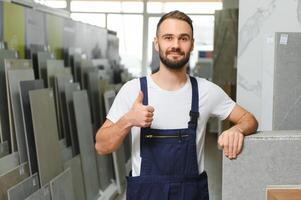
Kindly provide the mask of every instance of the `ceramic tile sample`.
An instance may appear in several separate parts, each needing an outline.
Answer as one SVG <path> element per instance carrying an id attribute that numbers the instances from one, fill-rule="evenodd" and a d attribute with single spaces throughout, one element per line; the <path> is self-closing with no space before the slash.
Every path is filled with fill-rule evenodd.
<path id="1" fill-rule="evenodd" d="M 46 185 L 44 186 L 37 191 L 35 192 L 25 199 L 26 200 L 51 200 L 50 187 L 49 185 Z"/>
<path id="2" fill-rule="evenodd" d="M 245 138 L 243 152 L 234 160 L 230 160 L 224 156 L 223 161 L 223 175 L 222 200 L 245 199 L 265 199 L 265 190 L 268 185 L 295 185 L 300 184 L 301 170 L 300 172 L 301 164 L 301 159 L 300 155 L 301 147 L 301 131 L 272 131 L 268 132 L 260 132 L 257 134 L 249 136 Z"/>
<path id="3" fill-rule="evenodd" d="M 47 52 L 37 52 L 38 70 L 37 68 L 38 76 L 36 77 L 40 77 L 39 78 L 44 80 L 44 85 L 47 86 L 47 60 L 49 60 L 54 59 L 53 55 L 51 53 Z"/>
<path id="4" fill-rule="evenodd" d="M 9 189 L 8 189 L 7 193 L 8 197 L 8 200 L 19 200 L 24 199 L 29 196 L 33 193 L 39 189 L 39 182 L 38 175 L 37 173 L 25 179 Z"/>
<path id="5" fill-rule="evenodd" d="M 77 155 L 77 156 L 66 162 L 65 161 L 64 167 L 65 169 L 70 168 L 71 170 L 73 187 L 75 198 L 75 200 L 84 200 L 86 199 L 84 183 L 82 170 L 82 166 L 81 162 L 80 155 Z"/>
<path id="6" fill-rule="evenodd" d="M 100 189 L 104 191 L 112 182 L 115 178 L 114 175 L 114 169 L 113 158 L 112 154 L 108 154 L 110 155 L 96 155 L 97 163 L 98 174 L 99 176 Z"/>
<path id="7" fill-rule="evenodd" d="M 73 92 L 75 91 L 79 91 L 80 89 L 79 83 L 67 83 L 65 86 L 66 107 L 67 108 L 68 120 L 69 128 L 71 139 L 71 144 L 73 155 L 74 156 L 78 154 L 79 154 L 79 146 L 78 141 L 77 130 L 76 126 L 74 110 L 73 101 Z"/>
<path id="8" fill-rule="evenodd" d="M 97 174 L 95 152 L 93 138 L 93 134 L 91 120 L 90 110 L 87 93 L 84 89 L 83 91 L 76 91 L 73 93 L 74 107 L 79 144 L 82 164 L 85 187 L 87 198 L 86 200 L 95 199 L 98 194 L 99 184 L 96 174 Z"/>
<path id="9" fill-rule="evenodd" d="M 120 194 L 122 194 L 125 190 L 126 178 L 125 180 L 126 174 L 126 166 L 124 150 L 124 144 L 121 144 L 119 148 L 114 152 L 113 153 L 114 168 L 115 170 L 116 180 L 118 192 Z"/>
<path id="10" fill-rule="evenodd" d="M 34 78 L 33 69 L 19 69 L 17 70 L 9 70 L 8 73 L 8 77 L 10 90 L 10 94 L 12 107 L 14 121 L 15 135 L 16 133 L 17 148 L 19 153 L 20 159 L 20 163 L 22 163 L 28 160 L 27 153 L 27 149 L 25 140 L 24 125 L 22 115 L 22 110 L 20 100 L 20 93 L 19 89 L 20 85 L 20 81 L 29 80 L 33 80 Z"/>
<path id="11" fill-rule="evenodd" d="M 273 113 L 273 130 L 300 130 L 301 128 L 301 67 L 300 69 L 301 61 L 301 57 L 298 52 L 299 52 L 301 43 L 301 33 L 276 33 L 275 44 L 276 44 L 275 53 L 275 60 L 274 83 Z"/>
<path id="12" fill-rule="evenodd" d="M 0 159 L 0 176 L 8 171 L 13 168 L 17 167 L 19 164 L 19 156 L 18 152 L 14 152 L 1 158 Z"/>
<path id="13" fill-rule="evenodd" d="M 301 186 L 299 185 L 275 185 L 271 186 L 268 186 L 266 190 L 266 195 L 267 193 L 266 199 L 269 200 L 292 200 L 299 199 L 301 196 Z"/>
<path id="14" fill-rule="evenodd" d="M 0 159 L 5 156 L 9 154 L 9 146 L 7 141 L 2 142 L 4 143 L 0 143 Z"/>
<path id="15" fill-rule="evenodd" d="M 8 114 L 8 108 L 6 88 L 5 68 L 4 63 L 4 59 L 13 58 L 17 58 L 17 52 L 12 50 L 6 50 L 0 49 L 0 122 L 1 126 L 0 137 L 1 142 L 6 141 L 8 141 L 10 147 L 11 144 L 10 135 L 9 119 Z"/>
<path id="16" fill-rule="evenodd" d="M 70 168 L 67 168 L 67 169 L 50 181 L 50 186 L 51 196 L 52 200 L 74 200 L 74 193 L 73 189 L 72 176 Z"/>
<path id="17" fill-rule="evenodd" d="M 15 185 L 28 177 L 29 177 L 29 172 L 28 165 L 27 163 L 23 163 L 17 167 L 12 169 L 6 173 L 1 175 L 0 178 L 0 199 L 2 200 L 6 200 L 8 199 L 7 194 L 8 189 L 14 186 Z"/>
<path id="18" fill-rule="evenodd" d="M 65 73 L 71 74 L 71 70 L 68 68 L 64 68 L 64 65 L 63 60 L 47 60 L 47 65 L 46 63 L 47 69 L 47 86 L 50 87 L 54 87 L 54 75 L 60 73 L 66 74 Z"/>
<path id="19" fill-rule="evenodd" d="M 61 158 L 59 145 L 57 124 L 55 110 L 53 92 L 51 89 L 42 89 L 29 92 L 32 117 L 37 156 L 40 181 L 42 186 L 46 184 L 53 178 L 59 174 L 63 169 L 63 164 Z"/>
<path id="20" fill-rule="evenodd" d="M 30 107 L 29 92 L 29 91 L 44 88 L 43 84 L 43 80 L 33 80 L 29 81 L 21 81 L 20 84 L 20 92 L 21 104 L 23 119 L 24 126 L 25 140 L 27 149 L 27 153 L 29 166 L 30 174 L 34 174 L 34 173 L 38 172 L 38 167 L 36 149 L 34 135 L 32 121 L 32 116 Z"/>
<path id="21" fill-rule="evenodd" d="M 57 102 L 60 114 L 59 113 L 60 119 L 60 124 L 62 124 L 62 134 L 66 140 L 67 147 L 71 145 L 71 137 L 69 127 L 69 123 L 67 114 L 66 101 L 65 88 L 65 84 L 74 82 L 73 81 L 73 78 L 71 74 L 56 74 L 55 76 L 55 80 L 56 102 Z"/>
<path id="22" fill-rule="evenodd" d="M 13 115 L 14 115 L 14 111 L 12 107 L 12 99 L 10 83 L 8 72 L 11 70 L 16 70 L 23 69 L 21 70 L 30 69 L 32 70 L 32 61 L 27 59 L 5 59 L 4 63 L 5 63 L 6 84 L 7 86 L 7 97 L 8 109 L 9 119 L 10 131 L 11 143 L 11 147 L 12 151 L 16 151 L 19 144 L 17 141 L 16 136 L 16 128 Z M 13 83 L 11 83 L 15 86 L 17 84 Z"/>

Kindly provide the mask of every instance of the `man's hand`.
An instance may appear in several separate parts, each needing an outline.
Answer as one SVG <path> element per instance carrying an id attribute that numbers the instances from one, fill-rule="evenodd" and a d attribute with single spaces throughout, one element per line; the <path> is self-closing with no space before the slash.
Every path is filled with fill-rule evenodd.
<path id="1" fill-rule="evenodd" d="M 230 159 L 235 159 L 240 152 L 241 152 L 243 144 L 244 136 L 242 132 L 238 127 L 234 126 L 229 129 L 225 131 L 220 135 L 218 140 L 218 144 L 224 151 L 225 156 L 226 156 Z"/>
<path id="2" fill-rule="evenodd" d="M 127 112 L 126 117 L 130 122 L 132 126 L 143 127 L 150 127 L 153 120 L 153 116 L 154 108 L 151 106 L 146 106 L 142 104 L 143 100 L 143 94 L 140 90 L 138 96 L 136 99 L 132 107 L 128 113 Z"/>

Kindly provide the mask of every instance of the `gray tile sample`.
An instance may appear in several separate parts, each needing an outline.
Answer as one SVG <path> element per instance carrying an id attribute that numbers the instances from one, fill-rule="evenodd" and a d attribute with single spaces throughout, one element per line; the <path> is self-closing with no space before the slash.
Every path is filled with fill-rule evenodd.
<path id="1" fill-rule="evenodd" d="M 40 181 L 42 186 L 46 184 L 53 178 L 59 174 L 63 169 L 63 164 L 61 159 L 58 135 L 57 123 L 56 119 L 54 102 L 53 91 L 50 89 L 41 89 L 29 92 L 32 117 L 37 156 Z"/>
<path id="2" fill-rule="evenodd" d="M 94 145 L 93 138 L 93 133 L 91 121 L 91 114 L 88 99 L 87 93 L 84 89 L 83 91 L 75 91 L 73 94 L 74 103 L 74 107 L 76 122 L 78 137 L 82 164 L 85 187 L 87 198 L 87 200 L 94 199 L 98 196 L 99 183 L 96 175 L 97 173 L 96 161 Z"/>
<path id="3" fill-rule="evenodd" d="M 47 60 L 55 59 L 54 58 L 54 57 L 51 53 L 47 52 L 37 52 L 38 69 L 36 69 L 34 70 L 38 72 L 38 76 L 37 77 L 44 80 L 44 85 L 47 86 Z"/>
<path id="4" fill-rule="evenodd" d="M 26 200 L 51 200 L 50 187 L 48 183 L 47 185 L 46 185 L 42 187 L 37 191 L 35 192 L 25 199 Z"/>
<path id="5" fill-rule="evenodd" d="M 120 194 L 122 194 L 125 190 L 126 178 L 125 180 L 126 174 L 126 166 L 124 148 L 124 144 L 121 144 L 119 148 L 114 152 L 113 153 L 114 168 L 116 177 L 116 183 L 119 195 Z"/>
<path id="6" fill-rule="evenodd" d="M 19 88 L 20 86 L 20 81 L 29 80 L 33 80 L 34 76 L 33 69 L 20 69 L 16 70 L 9 70 L 8 72 L 8 76 L 10 92 L 11 102 L 13 114 L 15 131 L 17 144 L 17 148 L 19 153 L 20 159 L 20 163 L 22 163 L 28 160 L 27 153 L 27 149 L 25 140 L 24 125 L 22 115 L 22 110 L 20 100 L 20 92 Z"/>
<path id="7" fill-rule="evenodd" d="M 0 176 L 8 171 L 13 168 L 17 167 L 19 164 L 19 156 L 18 152 L 14 152 L 1 158 L 0 159 Z"/>
<path id="8" fill-rule="evenodd" d="M 39 189 L 39 182 L 38 175 L 36 172 L 35 174 L 25 179 L 9 189 L 8 188 L 7 194 L 8 196 L 8 200 L 19 200 L 24 199 L 29 196 L 33 193 Z"/>
<path id="9" fill-rule="evenodd" d="M 84 183 L 82 170 L 82 166 L 81 162 L 80 155 L 77 155 L 77 156 L 66 162 L 65 161 L 64 167 L 65 169 L 70 168 L 71 170 L 73 187 L 75 198 L 75 200 L 85 200 L 86 198 Z"/>
<path id="10" fill-rule="evenodd" d="M 0 143 L 0 159 L 5 156 L 9 154 L 9 148 L 8 141 L 3 141 L 5 142 Z"/>
<path id="11" fill-rule="evenodd" d="M 257 134 L 245 137 L 243 152 L 234 160 L 230 160 L 224 156 L 223 161 L 223 171 L 222 200 L 244 199 L 257 200 L 265 199 L 265 190 L 268 185 L 295 185 L 300 184 L 301 170 L 301 159 L 300 155 L 301 149 L 301 131 L 272 131 L 268 132 L 260 132 Z"/>
<path id="12" fill-rule="evenodd" d="M 12 151 L 16 151 L 17 149 L 17 144 L 16 135 L 15 124 L 13 114 L 11 95 L 10 88 L 10 83 L 8 73 L 11 70 L 28 69 L 32 69 L 32 61 L 27 59 L 5 59 L 4 62 L 5 66 L 6 84 L 7 96 L 8 112 L 10 129 L 11 145 L 11 149 Z"/>
<path id="13" fill-rule="evenodd" d="M 51 196 L 52 200 L 74 200 L 74 193 L 72 179 L 71 169 L 69 168 L 68 168 L 65 170 L 60 174 L 56 177 L 50 181 L 50 186 Z"/>
<path id="14" fill-rule="evenodd" d="M 56 102 L 57 102 L 60 114 L 59 113 L 60 118 L 60 122 L 62 125 L 62 135 L 65 137 L 67 146 L 70 146 L 71 144 L 71 137 L 69 127 L 69 123 L 67 113 L 66 101 L 65 90 L 65 84 L 74 82 L 73 81 L 73 78 L 71 74 L 56 74 L 55 76 Z"/>
<path id="15" fill-rule="evenodd" d="M 8 111 L 8 107 L 6 89 L 6 79 L 5 72 L 4 59 L 11 58 L 17 58 L 17 52 L 12 50 L 5 50 L 1 49 L 0 52 L 0 125 L 1 129 L 0 134 L 0 138 L 1 142 L 6 141 L 8 141 L 9 145 L 10 146 L 11 145 L 10 134 L 9 120 Z M 11 147 L 8 148 L 10 148 L 11 151 Z"/>
<path id="16" fill-rule="evenodd" d="M 67 83 L 65 86 L 66 107 L 67 108 L 68 120 L 69 128 L 71 139 L 71 144 L 73 155 L 74 156 L 78 154 L 79 154 L 79 146 L 75 118 L 73 102 L 73 92 L 75 91 L 79 91 L 80 89 L 79 83 Z"/>
<path id="17" fill-rule="evenodd" d="M 44 80 L 33 80 L 29 81 L 21 81 L 20 84 L 20 94 L 21 104 L 23 119 L 24 126 L 25 140 L 27 149 L 27 153 L 29 166 L 30 174 L 34 174 L 34 173 L 38 172 L 38 167 L 36 149 L 34 135 L 32 121 L 32 116 L 30 107 L 29 92 L 29 91 L 44 88 L 43 81 Z"/>
<path id="18" fill-rule="evenodd" d="M 29 177 L 29 173 L 28 164 L 26 163 L 24 163 L 12 169 L 6 173 L 1 175 L 0 178 L 0 199 L 2 200 L 6 200 L 8 199 L 7 194 L 8 189 L 12 187 L 28 177 Z"/>
<path id="19" fill-rule="evenodd" d="M 96 155 L 97 163 L 98 175 L 99 177 L 100 189 L 104 191 L 112 182 L 113 179 L 115 179 L 114 174 L 114 169 L 113 158 L 112 154 L 108 154 L 110 155 Z"/>
<path id="20" fill-rule="evenodd" d="M 46 67 L 47 73 L 47 86 L 50 87 L 54 87 L 54 76 L 57 74 L 67 74 L 65 73 L 71 74 L 71 69 L 67 68 L 64 67 L 64 63 L 63 60 L 47 60 L 47 65 L 46 63 L 47 69 Z"/>
<path id="21" fill-rule="evenodd" d="M 300 51 L 301 39 L 301 33 L 276 33 L 276 39 L 275 58 L 274 81 L 273 111 L 273 119 L 272 124 L 273 130 L 300 130 L 301 128 L 301 67 L 300 69 L 301 61 Z"/>

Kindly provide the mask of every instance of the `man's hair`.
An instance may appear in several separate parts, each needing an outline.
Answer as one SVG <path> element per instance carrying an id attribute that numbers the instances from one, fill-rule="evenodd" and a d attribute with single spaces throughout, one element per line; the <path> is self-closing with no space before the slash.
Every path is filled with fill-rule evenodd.
<path id="1" fill-rule="evenodd" d="M 157 25 L 156 35 L 158 36 L 159 30 L 159 28 L 162 22 L 167 19 L 176 19 L 184 21 L 188 23 L 191 28 L 192 32 L 192 38 L 193 36 L 193 27 L 191 18 L 189 16 L 182 12 L 177 10 L 173 11 L 172 11 L 163 15 L 160 19 Z"/>

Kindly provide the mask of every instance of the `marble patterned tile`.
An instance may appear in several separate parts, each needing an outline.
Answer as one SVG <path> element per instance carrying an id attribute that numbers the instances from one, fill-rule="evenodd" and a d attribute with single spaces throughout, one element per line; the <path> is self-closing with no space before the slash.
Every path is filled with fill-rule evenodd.
<path id="1" fill-rule="evenodd" d="M 95 152 L 93 138 L 93 133 L 91 121 L 91 115 L 88 98 L 87 91 L 83 90 L 81 91 L 75 91 L 73 94 L 74 107 L 76 122 L 77 131 L 79 143 L 83 172 L 87 200 L 94 199 L 98 196 L 99 184 L 98 179 L 96 175 L 97 174 L 97 170 Z"/>
<path id="2" fill-rule="evenodd" d="M 29 164 L 30 174 L 34 174 L 34 173 L 38 172 L 38 167 L 36 149 L 34 135 L 32 121 L 32 116 L 30 106 L 29 91 L 44 88 L 43 81 L 43 80 L 39 79 L 41 80 L 21 81 L 20 84 L 20 92 L 21 104 L 23 119 L 24 127 L 25 139 L 27 150 L 28 162 Z"/>
<path id="3" fill-rule="evenodd" d="M 300 184 L 301 170 L 300 172 L 301 164 L 300 154 L 301 148 L 301 131 L 266 131 L 246 137 L 244 143 L 244 147 L 242 153 L 234 160 L 230 160 L 224 156 L 223 161 L 223 175 L 222 198 L 223 200 L 244 199 L 265 199 L 265 190 L 268 185 L 293 185 Z"/>
<path id="4" fill-rule="evenodd" d="M 19 89 L 20 85 L 20 81 L 30 80 L 34 80 L 34 76 L 33 69 L 20 69 L 16 70 L 8 70 L 8 77 L 11 101 L 14 126 L 16 136 L 17 146 L 20 158 L 20 163 L 22 163 L 28 160 L 27 153 L 27 148 L 25 140 L 24 125 L 22 115 L 22 111 L 20 99 L 20 93 Z"/>
<path id="5" fill-rule="evenodd" d="M 18 183 L 29 177 L 29 173 L 28 164 L 27 162 L 20 165 L 15 168 L 11 169 L 6 173 L 1 175 L 0 178 L 0 199 L 3 200 L 7 200 L 8 198 L 7 193 L 8 189 L 12 187 Z"/>
<path id="6" fill-rule="evenodd" d="M 80 155 L 78 155 L 76 156 L 70 160 L 65 162 L 64 165 L 64 169 L 70 168 L 71 170 L 73 187 L 75 198 L 75 200 L 85 200 L 86 198 L 85 189 L 84 184 L 82 167 Z"/>
<path id="7" fill-rule="evenodd" d="M 301 108 L 301 70 L 300 66 L 301 62 L 301 58 L 298 52 L 300 48 L 301 42 L 301 33 L 293 33 L 282 32 L 276 33 L 275 42 L 276 45 L 275 50 L 275 60 L 274 83 L 273 114 L 273 130 L 301 130 Z"/>
<path id="8" fill-rule="evenodd" d="M 72 169 L 68 168 L 65 170 L 49 182 L 50 186 L 51 196 L 52 200 L 73 200 L 75 199 L 74 194 L 72 178 L 71 170 Z"/>
<path id="9" fill-rule="evenodd" d="M 48 183 L 47 185 L 46 185 L 42 187 L 37 191 L 35 192 L 25 199 L 26 200 L 52 200 L 51 197 L 50 191 L 50 187 Z"/>
<path id="10" fill-rule="evenodd" d="M 19 156 L 18 152 L 14 152 L 12 153 L 7 155 L 1 158 L 0 159 L 0 176 L 8 171 L 13 168 L 17 167 L 19 164 Z"/>
<path id="11" fill-rule="evenodd" d="M 61 172 L 63 171 L 63 165 L 60 153 L 58 134 L 57 122 L 56 118 L 53 93 L 52 89 L 40 89 L 29 92 L 32 117 L 37 156 L 40 181 L 42 186 L 46 184 Z"/>
<path id="12" fill-rule="evenodd" d="M 0 137 L 1 142 L 6 141 L 8 140 L 10 152 L 11 150 L 10 128 L 9 125 L 8 106 L 6 88 L 7 88 L 6 83 L 5 67 L 4 63 L 4 59 L 15 58 L 17 58 L 17 52 L 13 50 L 5 50 L 1 49 L 0 52 L 0 122 L 1 126 Z"/>
<path id="13" fill-rule="evenodd" d="M 78 154 L 79 154 L 79 146 L 75 118 L 73 102 L 73 93 L 74 91 L 78 91 L 80 90 L 80 86 L 79 83 L 67 83 L 65 86 L 66 107 L 67 108 L 68 120 L 69 128 L 71 139 L 71 144 L 73 155 L 74 156 Z"/>
<path id="14" fill-rule="evenodd" d="M 29 196 L 33 193 L 39 189 L 39 180 L 38 175 L 36 172 L 35 174 L 25 179 L 7 190 L 8 200 L 19 200 L 24 199 Z"/>

